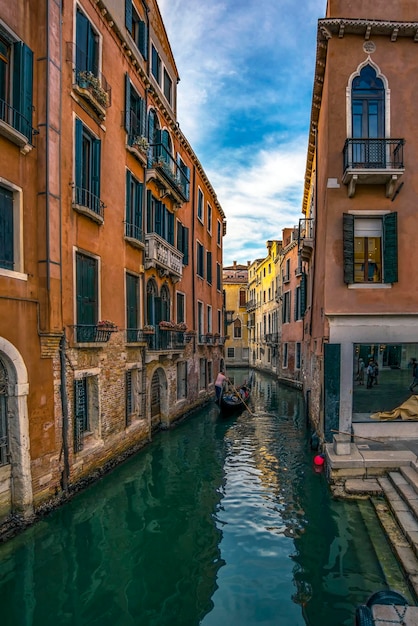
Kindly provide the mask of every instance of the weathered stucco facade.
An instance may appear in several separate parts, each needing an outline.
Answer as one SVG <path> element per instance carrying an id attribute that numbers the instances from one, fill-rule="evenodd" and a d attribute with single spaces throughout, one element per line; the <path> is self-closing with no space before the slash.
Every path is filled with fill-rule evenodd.
<path id="1" fill-rule="evenodd" d="M 0 209 L 4 215 L 0 239 L 0 524 L 16 513 L 30 518 L 35 510 L 82 480 L 88 480 L 151 439 L 153 431 L 166 426 L 212 397 L 214 380 L 223 358 L 222 246 L 226 218 L 201 164 L 176 120 L 178 72 L 156 1 L 86 0 L 58 3 L 51 0 L 10 3 L 0 0 L 0 64 L 7 83 L 0 93 Z"/>

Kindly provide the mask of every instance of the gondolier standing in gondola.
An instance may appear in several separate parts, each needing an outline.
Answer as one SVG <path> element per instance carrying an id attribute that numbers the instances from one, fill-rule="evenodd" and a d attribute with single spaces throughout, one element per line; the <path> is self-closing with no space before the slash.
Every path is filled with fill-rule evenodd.
<path id="1" fill-rule="evenodd" d="M 216 401 L 219 405 L 221 394 L 222 394 L 222 390 L 225 382 L 229 382 L 229 380 L 226 376 L 224 372 L 225 371 L 221 369 L 217 376 L 215 383 Z"/>

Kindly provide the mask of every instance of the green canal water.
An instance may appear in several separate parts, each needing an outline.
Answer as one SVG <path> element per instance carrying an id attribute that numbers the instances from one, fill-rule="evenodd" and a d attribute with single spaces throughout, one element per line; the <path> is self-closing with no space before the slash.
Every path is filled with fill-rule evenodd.
<path id="1" fill-rule="evenodd" d="M 353 626 L 355 608 L 373 592 L 389 586 L 405 593 L 404 579 L 368 504 L 332 500 L 324 476 L 314 472 L 301 392 L 281 386 L 267 376 L 257 374 L 252 403 L 252 415 L 246 411 L 236 417 L 221 419 L 214 404 L 206 406 L 172 430 L 159 433 L 148 447 L 16 538 L 0 547 L 0 625 L 5 626 L 282 626 Z M 241 374 L 235 372 L 237 383 Z"/>

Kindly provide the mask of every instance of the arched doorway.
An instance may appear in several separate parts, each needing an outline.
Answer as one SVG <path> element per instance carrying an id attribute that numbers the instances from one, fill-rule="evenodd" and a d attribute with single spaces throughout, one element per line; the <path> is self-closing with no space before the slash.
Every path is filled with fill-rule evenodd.
<path id="1" fill-rule="evenodd" d="M 29 518 L 33 513 L 33 498 L 31 468 L 27 398 L 29 388 L 26 367 L 20 354 L 13 345 L 4 339 L 0 338 L 0 480 L 6 487 L 0 495 L 0 521 L 4 520 L 13 512 Z"/>
<path id="2" fill-rule="evenodd" d="M 151 379 L 150 392 L 150 405 L 151 421 L 153 425 L 160 423 L 165 423 L 167 418 L 167 380 L 165 372 L 162 368 L 158 368 L 154 373 Z"/>

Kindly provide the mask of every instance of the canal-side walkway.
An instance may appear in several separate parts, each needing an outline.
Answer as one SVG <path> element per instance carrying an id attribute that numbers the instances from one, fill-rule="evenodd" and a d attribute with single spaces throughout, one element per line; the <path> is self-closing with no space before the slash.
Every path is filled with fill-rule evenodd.
<path id="1" fill-rule="evenodd" d="M 369 440 L 357 444 L 337 437 L 333 444 L 327 444 L 326 451 L 328 474 L 334 494 L 350 497 L 381 496 L 372 498 L 376 513 L 386 533 L 394 551 L 405 572 L 411 590 L 418 600 L 418 442 L 414 440 L 402 440 L 382 442 Z M 391 607 L 379 607 L 374 614 L 374 623 L 378 625 L 389 622 L 393 624 L 418 624 L 418 607 L 409 607 L 407 614 L 402 606 L 400 612 Z"/>

